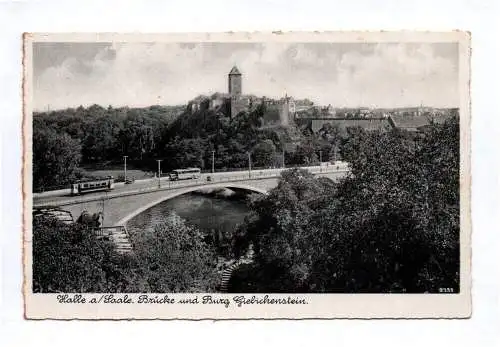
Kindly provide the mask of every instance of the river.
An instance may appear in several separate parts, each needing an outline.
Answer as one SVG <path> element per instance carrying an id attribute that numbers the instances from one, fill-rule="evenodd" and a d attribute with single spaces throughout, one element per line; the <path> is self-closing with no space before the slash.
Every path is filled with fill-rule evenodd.
<path id="1" fill-rule="evenodd" d="M 243 196 L 239 198 L 233 197 L 218 197 L 211 194 L 190 193 L 179 196 L 161 203 L 143 212 L 132 219 L 127 224 L 127 229 L 133 232 L 139 232 L 145 230 L 152 230 L 163 218 L 169 211 L 173 211 L 190 224 L 197 226 L 200 230 L 209 233 L 213 230 L 220 230 L 225 234 L 234 231 L 237 225 L 243 222 L 245 217 L 250 211 Z"/>

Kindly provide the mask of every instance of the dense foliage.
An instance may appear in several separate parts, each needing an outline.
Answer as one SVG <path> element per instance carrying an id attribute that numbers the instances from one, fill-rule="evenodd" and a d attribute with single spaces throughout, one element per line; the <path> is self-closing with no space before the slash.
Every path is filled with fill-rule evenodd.
<path id="1" fill-rule="evenodd" d="M 156 225 L 155 229 L 150 231 L 146 230 L 133 236 L 134 252 L 145 277 L 152 292 L 200 292 L 213 291 L 217 285 L 216 258 L 214 251 L 204 240 L 204 235 L 195 227 L 186 225 L 184 221 L 176 214 L 170 213 L 162 224 Z"/>
<path id="2" fill-rule="evenodd" d="M 81 156 L 81 147 L 79 142 L 65 133 L 59 133 L 53 129 L 42 125 L 33 132 L 33 141 L 36 145 L 33 148 L 33 184 L 36 188 L 41 187 L 48 189 L 55 186 L 67 184 L 77 177 Z"/>
<path id="3" fill-rule="evenodd" d="M 284 161 L 290 166 L 342 159 L 350 163 L 351 175 L 337 183 L 316 178 L 302 169 L 284 172 L 278 186 L 265 197 L 254 198 L 251 203 L 252 214 L 233 236 L 215 232 L 211 237 L 204 236 L 174 215 L 153 231 L 132 235 L 135 251 L 133 255 L 120 255 L 115 252 L 113 245 L 96 239 L 91 232 L 79 225 L 68 226 L 49 218 L 36 218 L 33 227 L 33 289 L 37 292 L 142 292 L 209 291 L 215 288 L 215 254 L 237 257 L 246 254 L 251 244 L 255 255 L 253 264 L 241 267 L 232 280 L 233 291 L 251 292 L 438 292 L 441 287 L 459 291 L 459 120 L 455 116 L 443 124 L 432 124 L 423 133 L 413 134 L 403 131 L 366 131 L 358 126 L 344 129 L 326 123 L 316 134 L 296 126 L 282 127 L 274 123 L 279 117 L 275 109 L 260 105 L 231 119 L 222 112 L 205 108 L 193 112 L 187 107 L 105 108 L 95 106 L 34 114 L 33 123 L 33 185 L 35 190 L 51 189 L 62 186 L 83 175 L 79 168 L 88 164 L 122 163 L 122 155 L 128 155 L 130 165 L 145 170 L 156 170 L 156 159 L 162 159 L 163 171 L 192 166 L 210 171 L 213 157 L 215 170 L 246 169 L 250 155 L 253 167 L 281 166 Z"/>
<path id="4" fill-rule="evenodd" d="M 52 189 L 56 186 L 64 186 L 72 180 L 83 175 L 76 168 L 86 164 L 98 164 L 102 166 L 108 163 L 123 163 L 123 155 L 129 156 L 131 162 L 136 161 L 140 164 L 148 160 L 154 163 L 153 158 L 162 140 L 162 135 L 178 114 L 182 108 L 153 106 L 147 108 L 135 109 L 126 107 L 120 108 L 110 107 L 106 109 L 96 105 L 86 108 L 81 107 L 51 112 L 35 113 L 33 119 L 33 183 L 34 191 Z M 60 163 L 68 163 L 67 167 Z"/>
<path id="5" fill-rule="evenodd" d="M 277 188 L 252 203 L 253 216 L 241 227 L 234 241 L 236 255 L 243 254 L 251 243 L 254 247 L 255 259 L 253 264 L 242 268 L 233 278 L 232 290 L 243 292 L 439 292 L 439 288 L 453 288 L 454 292 L 459 292 L 459 127 L 458 118 L 452 118 L 442 125 L 433 124 L 426 133 L 414 136 L 396 130 L 389 132 L 366 132 L 361 129 L 351 129 L 351 134 L 341 142 L 342 155 L 349 161 L 352 171 L 350 176 L 335 184 L 328 180 L 315 178 L 304 170 L 285 171 Z"/>
<path id="6" fill-rule="evenodd" d="M 307 164 L 342 158 L 350 163 L 351 175 L 336 183 L 296 169 L 284 172 L 278 186 L 267 195 L 255 198 L 251 202 L 252 214 L 233 236 L 216 234 L 208 238 L 172 214 L 154 231 L 132 235 L 135 250 L 133 255 L 118 255 L 111 244 L 98 240 L 86 229 L 77 225 L 69 226 L 48 218 L 35 219 L 33 227 L 33 289 L 37 292 L 149 292 L 210 291 L 215 288 L 217 253 L 237 257 L 244 255 L 251 245 L 254 251 L 254 263 L 239 268 L 232 280 L 232 290 L 243 292 L 438 292 L 441 287 L 459 291 L 459 121 L 455 116 L 443 124 L 432 124 L 422 133 L 413 134 L 403 131 L 366 131 L 359 127 L 342 130 L 327 124 L 316 134 L 294 127 L 267 126 L 264 121 L 269 112 L 263 105 L 231 119 L 206 108 L 192 113 L 182 108 L 108 109 L 93 106 L 34 116 L 33 139 L 33 155 L 34 187 L 45 188 L 67 183 L 80 175 L 78 168 L 81 164 L 120 161 L 122 155 L 128 155 L 130 161 L 145 168 L 156 164 L 153 159 L 164 159 L 164 170 L 190 166 L 210 169 L 213 151 L 217 170 L 247 167 L 249 152 L 255 167 L 280 166 L 284 156 L 287 164 Z"/>
<path id="7" fill-rule="evenodd" d="M 186 225 L 178 216 L 170 215 L 152 231 L 148 231 L 132 236 L 134 244 L 134 252 L 130 254 L 118 254 L 112 243 L 102 240 L 98 240 L 90 230 L 79 224 L 67 225 L 51 217 L 43 217 L 35 218 L 33 224 L 33 292 L 199 292 L 214 291 L 216 275 L 213 252 L 204 242 L 199 231 Z"/>
<path id="8" fill-rule="evenodd" d="M 39 218 L 34 218 L 33 225 L 33 292 L 110 292 L 133 291 L 142 288 L 139 279 L 132 269 L 133 260 L 115 253 L 112 243 L 97 240 L 93 234 L 86 228 L 79 224 L 67 225 L 54 218 Z"/>

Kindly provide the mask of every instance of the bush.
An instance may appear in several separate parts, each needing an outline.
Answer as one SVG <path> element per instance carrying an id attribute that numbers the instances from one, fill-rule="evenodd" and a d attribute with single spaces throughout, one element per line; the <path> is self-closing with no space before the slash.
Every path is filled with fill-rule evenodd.
<path id="1" fill-rule="evenodd" d="M 153 292 L 206 292 L 214 290 L 218 279 L 216 272 L 216 257 L 214 252 L 203 240 L 203 235 L 197 228 L 186 225 L 178 215 L 171 213 L 165 218 L 164 222 L 156 226 L 154 231 L 145 231 L 132 235 L 136 257 L 143 271 L 144 276 Z"/>
<path id="2" fill-rule="evenodd" d="M 218 280 L 216 272 L 216 257 L 210 248 L 203 242 L 201 234 L 197 229 L 186 226 L 178 216 L 171 215 L 153 231 L 146 231 L 133 237 L 134 245 L 134 252 L 130 254 L 118 254 L 113 243 L 97 239 L 92 232 L 78 224 L 67 225 L 52 217 L 41 216 L 33 219 L 33 292 L 41 293 L 72 292 L 88 293 L 109 292 L 205 292 L 214 290 Z"/>
<path id="3" fill-rule="evenodd" d="M 78 224 L 67 225 L 54 218 L 42 216 L 33 219 L 33 292 L 63 292 L 67 293 L 76 292 L 112 292 L 133 291 L 138 289 L 140 284 L 132 270 L 131 261 L 127 256 L 118 254 L 114 249 L 114 245 L 108 242 L 97 240 L 93 233 Z"/>

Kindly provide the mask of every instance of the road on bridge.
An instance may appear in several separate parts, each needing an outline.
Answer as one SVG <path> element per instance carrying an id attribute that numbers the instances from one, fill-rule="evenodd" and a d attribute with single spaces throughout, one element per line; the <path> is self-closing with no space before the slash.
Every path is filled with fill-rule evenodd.
<path id="1" fill-rule="evenodd" d="M 76 198 L 80 199 L 85 196 L 85 200 L 94 200 L 101 199 L 106 197 L 126 195 L 130 193 L 157 190 L 159 185 L 157 177 L 152 179 L 138 180 L 131 184 L 115 183 L 115 188 L 108 192 L 104 192 L 86 193 L 79 197 L 71 196 L 70 189 L 59 190 L 33 194 L 33 207 L 39 206 L 62 205 L 66 203 L 70 203 Z M 199 179 L 171 181 L 166 177 L 161 178 L 160 185 L 162 190 L 193 186 L 199 185 L 201 189 L 205 184 L 209 184 L 242 180 L 266 178 L 275 176 L 279 176 L 281 172 L 288 169 L 269 169 L 246 171 L 218 172 L 214 173 L 205 173 L 201 175 Z M 347 163 L 341 163 L 318 166 L 301 167 L 315 174 L 321 173 L 344 172 L 348 169 Z M 210 181 L 206 180 L 210 175 Z"/>

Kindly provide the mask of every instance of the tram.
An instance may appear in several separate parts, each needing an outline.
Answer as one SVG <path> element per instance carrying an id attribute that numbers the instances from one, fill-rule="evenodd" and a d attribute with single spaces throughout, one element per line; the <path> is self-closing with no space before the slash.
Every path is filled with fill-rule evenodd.
<path id="1" fill-rule="evenodd" d="M 196 179 L 200 178 L 201 174 L 201 170 L 198 168 L 189 168 L 187 169 L 180 169 L 174 170 L 169 174 L 170 180 L 175 181 L 175 180 L 192 179 Z"/>
<path id="2" fill-rule="evenodd" d="M 71 195 L 79 195 L 84 193 L 102 191 L 109 191 L 114 189 L 114 179 L 111 175 L 101 179 L 92 179 L 76 181 L 71 184 Z"/>

